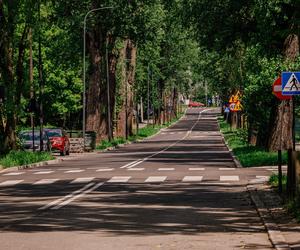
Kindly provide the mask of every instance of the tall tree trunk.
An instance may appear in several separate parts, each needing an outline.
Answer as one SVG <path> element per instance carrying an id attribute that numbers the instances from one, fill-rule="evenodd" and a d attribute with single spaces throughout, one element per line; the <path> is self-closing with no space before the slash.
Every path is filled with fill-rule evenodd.
<path id="1" fill-rule="evenodd" d="M 89 81 L 87 93 L 86 120 L 86 131 L 95 131 L 97 135 L 96 140 L 98 142 L 104 137 L 102 136 L 107 134 L 107 126 L 105 122 L 103 122 L 103 117 L 106 114 L 103 99 L 104 94 L 103 93 L 104 90 L 102 88 L 104 84 L 101 75 L 105 75 L 105 71 L 103 69 L 103 54 L 101 53 L 103 46 L 105 43 L 105 39 L 103 39 L 104 36 L 100 32 L 96 30 L 88 33 L 87 36 L 88 40 L 87 45 L 90 56 L 91 69 L 90 70 Z"/>
<path id="2" fill-rule="evenodd" d="M 124 46 L 120 53 L 120 60 L 122 64 L 122 74 L 121 93 L 123 97 L 122 100 L 122 106 L 120 111 L 118 115 L 118 119 L 117 132 L 118 136 L 126 136 L 126 128 L 127 130 L 127 135 L 133 135 L 133 124 L 134 108 L 133 91 L 135 79 L 136 59 L 136 54 L 137 50 L 135 44 L 129 39 L 124 40 Z"/>
<path id="3" fill-rule="evenodd" d="M 273 113 L 271 113 L 270 119 L 274 119 L 272 118 L 275 117 L 273 129 L 272 129 L 269 137 L 268 148 L 269 151 L 273 151 L 283 149 L 292 149 L 293 142 L 292 141 L 292 131 L 293 113 L 292 100 L 288 101 L 284 101 L 275 109 L 273 109 Z M 284 43 L 284 53 L 286 60 L 293 61 L 298 57 L 299 53 L 299 37 L 295 34 L 290 34 L 286 39 Z M 283 143 L 281 145 L 280 141 Z M 282 125 L 282 130 L 281 129 Z"/>

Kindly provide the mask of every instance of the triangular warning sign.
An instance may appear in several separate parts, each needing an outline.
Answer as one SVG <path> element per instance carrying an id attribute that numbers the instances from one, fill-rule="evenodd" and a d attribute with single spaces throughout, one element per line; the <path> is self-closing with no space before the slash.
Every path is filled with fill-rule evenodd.
<path id="1" fill-rule="evenodd" d="M 300 91 L 300 84 L 299 80 L 295 74 L 293 73 L 292 73 L 286 84 L 283 89 L 283 92 L 293 92 Z"/>

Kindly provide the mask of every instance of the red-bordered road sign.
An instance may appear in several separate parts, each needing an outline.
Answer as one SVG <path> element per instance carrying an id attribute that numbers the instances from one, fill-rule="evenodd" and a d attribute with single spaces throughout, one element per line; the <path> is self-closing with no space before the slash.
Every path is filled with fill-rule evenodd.
<path id="1" fill-rule="evenodd" d="M 274 82 L 272 87 L 273 93 L 278 99 L 283 100 L 289 100 L 293 97 L 292 96 L 284 95 L 282 95 L 282 86 L 281 77 L 279 77 L 279 78 L 274 81 L 276 82 Z"/>

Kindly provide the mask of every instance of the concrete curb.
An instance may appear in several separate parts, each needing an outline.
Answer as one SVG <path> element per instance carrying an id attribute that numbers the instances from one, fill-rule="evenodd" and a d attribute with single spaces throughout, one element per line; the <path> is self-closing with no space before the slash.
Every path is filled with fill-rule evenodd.
<path id="1" fill-rule="evenodd" d="M 274 248 L 278 250 L 291 250 L 290 246 L 289 246 L 276 223 L 273 221 L 269 211 L 259 197 L 257 193 L 257 188 L 253 185 L 247 185 L 247 190 L 250 195 L 251 200 L 254 204 L 259 215 L 267 231 L 269 239 L 271 242 Z"/>
<path id="2" fill-rule="evenodd" d="M 20 166 L 16 166 L 7 168 L 0 168 L 0 173 L 9 172 L 17 171 L 19 170 L 31 168 L 34 168 L 48 165 L 55 164 L 59 163 L 63 161 L 63 159 L 56 159 L 52 160 L 46 161 L 34 163 Z"/>
<path id="3" fill-rule="evenodd" d="M 240 162 L 235 155 L 234 155 L 232 150 L 229 146 L 225 139 L 223 133 L 222 135 L 221 130 L 220 132 L 222 137 L 222 139 L 228 150 L 229 151 L 232 158 L 237 168 L 243 168 L 242 164 Z"/>

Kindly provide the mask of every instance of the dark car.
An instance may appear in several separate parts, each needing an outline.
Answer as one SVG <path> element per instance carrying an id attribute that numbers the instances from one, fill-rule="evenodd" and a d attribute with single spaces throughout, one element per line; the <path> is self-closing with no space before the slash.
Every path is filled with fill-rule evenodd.
<path id="1" fill-rule="evenodd" d="M 36 150 L 40 150 L 40 131 L 34 131 L 34 133 L 30 130 L 24 130 L 19 133 L 19 137 L 22 149 L 27 150 L 31 150 L 35 149 Z M 51 144 L 49 139 L 45 131 L 43 131 L 43 151 L 51 151 Z"/>
<path id="2" fill-rule="evenodd" d="M 69 155 L 70 151 L 70 144 L 68 136 L 65 130 L 64 130 L 60 128 L 54 128 L 50 129 L 45 129 L 45 130 L 47 134 L 50 139 L 51 144 L 52 148 L 52 151 L 57 151 L 61 153 L 59 154 L 63 156 L 65 155 Z"/>

